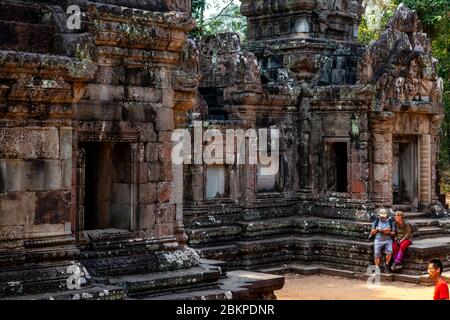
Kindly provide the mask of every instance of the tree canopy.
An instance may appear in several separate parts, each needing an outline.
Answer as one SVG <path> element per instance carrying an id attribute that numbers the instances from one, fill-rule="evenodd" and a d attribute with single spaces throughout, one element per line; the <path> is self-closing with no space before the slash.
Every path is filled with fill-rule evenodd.
<path id="1" fill-rule="evenodd" d="M 240 14 L 240 0 L 192 0 L 192 12 L 197 24 L 197 28 L 193 31 L 193 35 L 197 36 L 221 33 L 224 32 L 234 32 L 240 35 L 241 40 L 245 40 L 246 32 L 246 18 Z"/>

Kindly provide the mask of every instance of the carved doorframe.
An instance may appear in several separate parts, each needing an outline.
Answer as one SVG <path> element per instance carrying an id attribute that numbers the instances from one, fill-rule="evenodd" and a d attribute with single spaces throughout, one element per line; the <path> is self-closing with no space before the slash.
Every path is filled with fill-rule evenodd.
<path id="1" fill-rule="evenodd" d="M 327 190 L 328 173 L 325 168 L 327 168 L 330 160 L 327 156 L 326 147 L 327 149 L 327 144 L 338 143 L 346 143 L 347 151 L 347 192 L 332 192 L 337 193 L 350 197 L 351 195 L 350 190 L 350 186 L 352 178 L 351 163 L 351 142 L 350 138 L 346 137 L 323 137 L 322 153 L 324 158 L 323 159 L 323 167 L 324 173 L 322 176 L 323 178 L 321 182 L 321 187 L 324 193 L 327 194 L 331 192 Z"/>
<path id="2" fill-rule="evenodd" d="M 127 143 L 130 145 L 131 157 L 131 172 L 130 209 L 130 231 L 134 231 L 138 229 L 139 214 L 138 210 L 139 188 L 139 163 L 140 159 L 139 154 L 140 146 L 138 133 L 129 133 L 126 135 L 114 133 L 102 132 L 101 138 L 97 132 L 79 131 L 73 148 L 74 154 L 77 160 L 75 163 L 76 180 L 72 188 L 76 195 L 73 205 L 73 210 L 76 216 L 74 220 L 76 225 L 74 229 L 77 240 L 81 232 L 85 230 L 84 194 L 85 190 L 85 171 L 86 153 L 84 149 L 80 147 L 80 143 L 86 142 L 99 143 L 111 142 L 114 143 Z"/>

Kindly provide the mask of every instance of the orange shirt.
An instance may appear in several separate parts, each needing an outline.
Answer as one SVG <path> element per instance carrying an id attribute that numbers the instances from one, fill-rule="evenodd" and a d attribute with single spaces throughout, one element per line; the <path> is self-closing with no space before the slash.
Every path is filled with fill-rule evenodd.
<path id="1" fill-rule="evenodd" d="M 436 300 L 449 300 L 449 289 L 446 281 L 442 279 L 437 282 L 435 286 L 434 296 L 433 299 Z"/>

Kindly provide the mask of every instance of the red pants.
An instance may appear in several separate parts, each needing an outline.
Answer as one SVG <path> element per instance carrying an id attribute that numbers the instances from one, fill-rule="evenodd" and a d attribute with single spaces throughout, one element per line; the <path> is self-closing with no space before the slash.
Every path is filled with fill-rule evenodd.
<path id="1" fill-rule="evenodd" d="M 400 245 L 398 241 L 394 241 L 393 244 L 393 254 L 394 260 L 396 264 L 402 264 L 403 258 L 406 250 L 412 243 L 412 241 L 410 240 L 404 240 L 400 243 Z"/>

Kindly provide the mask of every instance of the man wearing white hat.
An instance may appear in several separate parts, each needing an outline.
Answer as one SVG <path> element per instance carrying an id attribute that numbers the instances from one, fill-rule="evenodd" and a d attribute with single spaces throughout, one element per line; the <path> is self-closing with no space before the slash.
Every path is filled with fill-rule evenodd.
<path id="1" fill-rule="evenodd" d="M 374 256 L 375 264 L 379 269 L 380 265 L 381 259 L 383 253 L 386 255 L 385 272 L 390 274 L 390 260 L 391 262 L 393 248 L 392 247 L 393 243 L 392 238 L 395 234 L 395 224 L 388 219 L 388 214 L 386 209 L 380 209 L 379 211 L 378 218 L 374 222 L 372 226 L 371 235 L 375 236 L 374 247 Z"/>

